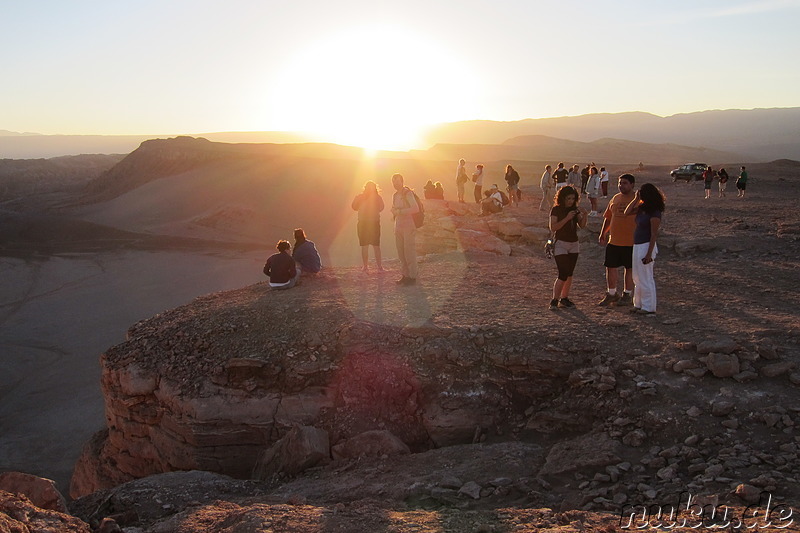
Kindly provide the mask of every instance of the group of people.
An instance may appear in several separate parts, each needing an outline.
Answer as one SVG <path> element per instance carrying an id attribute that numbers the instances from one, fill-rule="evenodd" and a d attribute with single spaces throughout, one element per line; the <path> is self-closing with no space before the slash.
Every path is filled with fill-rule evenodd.
<path id="1" fill-rule="evenodd" d="M 425 199 L 435 199 L 444 200 L 444 192 L 443 185 L 438 181 L 434 183 L 432 180 L 428 180 L 426 184 L 423 188 L 424 194 Z"/>
<path id="2" fill-rule="evenodd" d="M 471 178 L 473 185 L 473 193 L 474 201 L 481 206 L 481 214 L 499 212 L 503 206 L 511 204 L 518 205 L 522 198 L 522 193 L 519 186 L 520 180 L 519 174 L 510 164 L 506 166 L 504 178 L 507 184 L 506 189 L 507 194 L 506 198 L 502 198 L 503 194 L 495 183 L 487 190 L 483 191 L 484 179 L 484 164 L 477 164 Z M 456 173 L 457 198 L 459 203 L 465 203 L 466 185 L 470 180 L 466 168 L 466 161 L 462 157 L 459 161 Z"/>
<path id="3" fill-rule="evenodd" d="M 658 251 L 657 241 L 665 206 L 665 196 L 655 185 L 648 183 L 635 190 L 635 176 L 623 173 L 618 179 L 619 193 L 615 194 L 604 211 L 599 243 L 605 247 L 606 293 L 598 305 L 633 305 L 632 312 L 653 316 L 656 311 L 656 291 L 653 268 Z M 600 176 L 596 166 L 587 165 L 589 180 L 582 180 L 576 164 L 568 172 L 560 162 L 555 173 L 548 164 L 542 179 L 543 194 L 556 188 L 549 214 L 549 225 L 554 241 L 554 254 L 558 275 L 553 285 L 549 309 L 575 307 L 569 295 L 580 250 L 578 229 L 586 226 L 589 217 L 597 213 L 596 200 L 603 190 L 599 178 L 593 183 L 592 176 Z M 414 285 L 417 278 L 416 238 L 417 224 L 414 219 L 421 209 L 416 194 L 405 185 L 402 174 L 393 174 L 392 179 L 393 193 L 391 209 L 394 221 L 394 233 L 402 274 L 397 283 L 401 285 Z M 288 289 L 298 284 L 301 275 L 318 273 L 321 267 L 320 257 L 313 242 L 307 239 L 303 229 L 299 228 L 294 231 L 295 243 L 293 248 L 287 240 L 280 240 L 277 245 L 278 253 L 269 257 L 263 271 L 270 279 L 270 286 L 275 289 Z M 380 243 L 380 215 L 385 206 L 376 182 L 366 181 L 362 192 L 355 197 L 350 207 L 358 213 L 357 229 L 364 273 L 369 272 L 369 249 L 371 245 L 378 271 L 384 271 Z M 496 184 L 483 193 L 482 211 L 505 202 Z M 510 197 L 519 201 L 518 187 L 519 175 L 508 180 Z M 581 192 L 584 188 L 591 201 L 595 194 L 591 212 L 580 206 Z M 617 280 L 620 268 L 624 269 L 621 291 Z M 459 192 L 459 201 L 463 201 L 463 185 Z M 459 175 L 464 166 L 463 158 L 459 163 Z M 507 175 L 514 169 L 508 164 Z"/>
<path id="4" fill-rule="evenodd" d="M 542 192 L 542 198 L 539 208 L 542 212 L 552 207 L 552 203 L 555 193 L 565 186 L 570 186 L 581 194 L 588 196 L 591 206 L 591 210 L 587 215 L 592 217 L 599 216 L 598 205 L 598 198 L 608 198 L 608 190 L 609 174 L 603 166 L 599 171 L 595 163 L 587 164 L 582 170 L 578 164 L 574 164 L 567 170 L 563 162 L 559 162 L 554 172 L 551 165 L 546 165 L 540 180 L 540 188 Z"/>
<path id="5" fill-rule="evenodd" d="M 289 289 L 299 284 L 301 275 L 313 275 L 319 273 L 321 269 L 321 259 L 314 243 L 306 238 L 303 228 L 296 228 L 294 232 L 295 243 L 294 247 L 286 240 L 280 240 L 276 246 L 278 252 L 269 257 L 264 266 L 263 271 L 270 279 L 269 283 L 271 288 L 276 290 Z"/>
<path id="6" fill-rule="evenodd" d="M 657 240 L 665 207 L 665 196 L 655 185 L 648 183 L 635 190 L 635 176 L 623 173 L 618 179 L 619 193 L 612 198 L 603 214 L 603 222 L 598 239 L 600 244 L 605 246 L 605 259 L 607 293 L 598 305 L 603 306 L 615 305 L 620 306 L 633 305 L 631 312 L 647 315 L 655 315 L 657 301 L 653 267 L 658 251 Z M 585 227 L 590 213 L 580 206 L 580 192 L 574 185 L 564 184 L 558 188 L 550 214 L 549 226 L 555 240 L 554 254 L 558 275 L 554 283 L 549 308 L 553 310 L 560 308 L 570 308 L 575 306 L 569 297 L 574 271 L 580 251 L 580 246 L 577 229 Z M 622 291 L 619 290 L 617 280 L 620 268 L 624 269 Z"/>
<path id="7" fill-rule="evenodd" d="M 727 171 L 723 168 L 716 170 L 709 166 L 703 173 L 705 199 L 709 199 L 711 195 L 711 191 L 714 178 L 718 179 L 718 193 L 720 198 L 726 196 L 726 189 L 729 178 Z M 748 178 L 748 174 L 744 165 L 742 166 L 736 184 L 738 193 L 737 197 L 743 198 L 745 196 Z"/>

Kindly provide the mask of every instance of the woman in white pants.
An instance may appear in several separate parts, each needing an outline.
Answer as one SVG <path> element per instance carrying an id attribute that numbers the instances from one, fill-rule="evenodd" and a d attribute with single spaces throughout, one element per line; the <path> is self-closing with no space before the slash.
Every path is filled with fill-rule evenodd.
<path id="1" fill-rule="evenodd" d="M 632 312 L 651 316 L 655 314 L 657 303 L 653 267 L 658 251 L 657 242 L 661 221 L 665 207 L 665 195 L 654 185 L 646 182 L 635 194 L 634 198 L 625 210 L 625 215 L 636 214 L 636 225 L 634 236 L 632 267 L 633 280 L 635 287 Z"/>

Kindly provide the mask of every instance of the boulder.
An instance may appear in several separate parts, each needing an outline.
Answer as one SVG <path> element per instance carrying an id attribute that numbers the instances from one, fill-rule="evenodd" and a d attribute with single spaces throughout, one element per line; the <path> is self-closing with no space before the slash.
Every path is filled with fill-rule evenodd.
<path id="1" fill-rule="evenodd" d="M 788 373 L 793 370 L 795 366 L 793 362 L 787 361 L 779 362 L 766 365 L 760 369 L 760 374 L 765 377 L 772 378 Z"/>
<path id="2" fill-rule="evenodd" d="M 409 447 L 398 438 L 390 432 L 385 430 L 372 430 L 360 434 L 337 444 L 332 449 L 332 454 L 334 459 L 340 459 L 364 457 L 377 457 L 398 455 L 402 455 L 411 453 Z"/>
<path id="3" fill-rule="evenodd" d="M 732 377 L 740 373 L 740 366 L 738 358 L 735 354 L 713 353 L 710 353 L 706 363 L 708 368 L 715 377 L 722 378 Z"/>
<path id="4" fill-rule="evenodd" d="M 62 513 L 67 513 L 67 506 L 65 498 L 57 489 L 54 481 L 25 473 L 17 472 L 5 472 L 0 474 L 0 489 L 12 493 L 24 495 L 32 504 L 41 509 L 56 511 Z"/>
<path id="5" fill-rule="evenodd" d="M 605 433 L 590 433 L 585 435 L 554 445 L 549 452 L 544 465 L 539 474 L 543 476 L 564 474 L 586 468 L 603 467 L 621 462 L 619 455 L 620 444 Z"/>
<path id="6" fill-rule="evenodd" d="M 12 493 L 0 489 L 0 531 L 6 532 L 67 533 L 92 533 L 89 525 L 81 520 L 65 513 L 52 510 L 41 509 L 35 505 L 24 495 L 20 493 Z"/>
<path id="7" fill-rule="evenodd" d="M 544 244 L 550 236 L 551 234 L 549 229 L 542 227 L 538 227 L 528 226 L 521 231 L 521 241 L 531 244 Z"/>
<path id="8" fill-rule="evenodd" d="M 507 256 L 511 254 L 511 246 L 494 235 L 489 233 L 474 230 L 464 229 L 459 229 L 455 231 L 458 242 L 458 248 L 462 251 L 482 251 Z"/>
<path id="9" fill-rule="evenodd" d="M 519 237 L 526 228 L 524 224 L 513 218 L 504 218 L 500 219 L 495 219 L 488 221 L 489 228 L 495 233 L 509 237 Z"/>
<path id="10" fill-rule="evenodd" d="M 697 352 L 701 354 L 705 354 L 714 352 L 718 353 L 729 354 L 740 348 L 734 339 L 726 336 L 721 336 L 714 339 L 707 340 L 700 343 L 697 347 Z"/>
<path id="11" fill-rule="evenodd" d="M 307 426 L 295 426 L 281 439 L 273 444 L 261 457 L 255 467 L 253 475 L 255 479 L 266 480 L 277 474 L 285 474 L 292 476 L 314 466 L 327 463 L 330 457 L 329 437 L 327 431 Z"/>

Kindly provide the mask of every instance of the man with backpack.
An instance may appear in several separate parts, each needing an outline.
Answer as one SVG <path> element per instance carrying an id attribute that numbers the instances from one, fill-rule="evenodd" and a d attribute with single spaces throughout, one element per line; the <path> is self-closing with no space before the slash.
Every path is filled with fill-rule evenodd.
<path id="1" fill-rule="evenodd" d="M 400 285 L 412 285 L 416 283 L 417 273 L 417 263 L 415 237 L 418 224 L 414 217 L 420 215 L 421 211 L 418 198 L 412 190 L 404 186 L 404 178 L 400 173 L 392 175 L 392 184 L 396 192 L 393 194 L 393 198 L 391 211 L 394 217 L 394 231 L 398 256 L 401 263 L 402 277 L 396 282 Z"/>

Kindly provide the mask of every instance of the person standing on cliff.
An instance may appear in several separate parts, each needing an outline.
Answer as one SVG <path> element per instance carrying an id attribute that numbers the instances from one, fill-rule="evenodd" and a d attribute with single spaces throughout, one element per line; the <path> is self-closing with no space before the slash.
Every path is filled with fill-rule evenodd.
<path id="1" fill-rule="evenodd" d="M 412 285 L 416 283 L 417 273 L 417 263 L 415 238 L 417 230 L 413 215 L 420 211 L 413 191 L 404 185 L 404 178 L 400 173 L 392 175 L 392 184 L 395 190 L 393 197 L 391 211 L 394 217 L 394 231 L 398 256 L 401 263 L 402 277 L 396 282 L 400 285 Z"/>
<path id="2" fill-rule="evenodd" d="M 618 179 L 618 187 L 620 192 L 612 197 L 603 215 L 603 222 L 598 239 L 600 245 L 606 247 L 604 265 L 606 269 L 607 292 L 605 296 L 597 305 L 602 306 L 607 306 L 614 304 L 618 306 L 632 305 L 633 280 L 632 259 L 636 218 L 634 214 L 626 215 L 625 211 L 627 206 L 632 202 L 635 195 L 633 189 L 635 182 L 635 177 L 630 174 L 623 174 Z M 617 288 L 618 271 L 620 267 L 624 268 L 624 292 L 620 292 Z"/>
<path id="3" fill-rule="evenodd" d="M 368 274 L 368 252 L 369 246 L 373 246 L 373 252 L 378 272 L 385 272 L 382 263 L 382 255 L 380 245 L 380 214 L 384 209 L 384 202 L 381 196 L 376 183 L 370 180 L 364 184 L 363 192 L 354 198 L 351 207 L 358 212 L 357 233 L 361 248 L 362 266 L 362 271 Z"/>
<path id="4" fill-rule="evenodd" d="M 295 286 L 298 282 L 300 274 L 300 270 L 296 268 L 295 261 L 289 253 L 291 246 L 289 242 L 285 240 L 280 240 L 276 246 L 278 252 L 269 257 L 263 269 L 264 274 L 270 277 L 269 285 L 274 290 L 289 289 Z"/>
<path id="5" fill-rule="evenodd" d="M 546 205 L 548 209 L 552 206 L 553 196 L 553 190 L 554 184 L 551 173 L 552 169 L 551 165 L 546 165 L 544 173 L 542 175 L 540 182 L 540 188 L 542 192 L 542 199 L 540 203 L 539 210 L 544 211 Z"/>
<path id="6" fill-rule="evenodd" d="M 465 193 L 465 186 L 469 179 L 467 175 L 466 168 L 466 161 L 463 158 L 459 160 L 459 162 L 457 169 L 456 179 L 457 191 L 457 198 L 459 203 L 465 203 L 464 197 Z"/>

